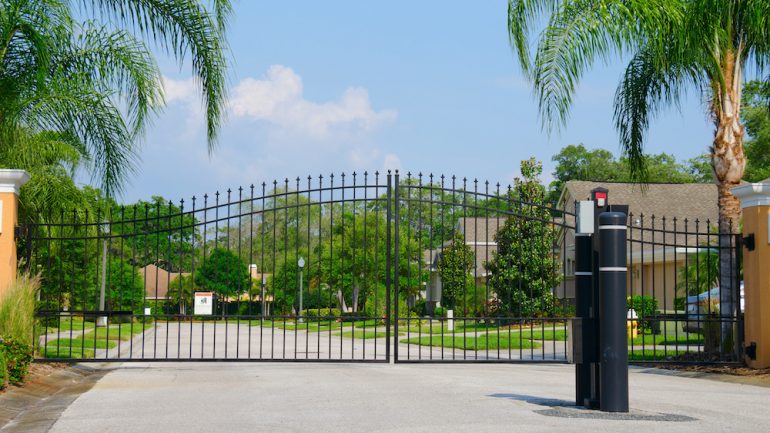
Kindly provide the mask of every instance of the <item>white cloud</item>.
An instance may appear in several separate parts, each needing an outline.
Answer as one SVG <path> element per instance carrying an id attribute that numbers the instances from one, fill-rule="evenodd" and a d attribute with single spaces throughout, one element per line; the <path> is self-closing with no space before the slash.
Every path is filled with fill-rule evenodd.
<path id="1" fill-rule="evenodd" d="M 383 168 L 385 171 L 390 170 L 402 170 L 402 165 L 401 160 L 398 155 L 392 153 L 385 155 L 383 164 Z"/>
<path id="2" fill-rule="evenodd" d="M 162 80 L 163 84 L 164 95 L 167 103 L 184 102 L 191 102 L 196 100 L 198 90 L 192 78 L 177 80 L 163 76 Z"/>
<path id="3" fill-rule="evenodd" d="M 205 119 L 203 108 L 200 101 L 199 90 L 197 86 L 192 78 L 177 80 L 163 76 L 162 78 L 164 95 L 166 103 L 170 105 L 178 104 L 182 106 L 185 111 L 184 130 L 181 134 L 183 138 L 189 140 L 201 134 L 204 129 Z"/>
<path id="4" fill-rule="evenodd" d="M 280 65 L 272 65 L 261 79 L 248 78 L 244 79 L 233 89 L 229 105 L 232 113 L 237 117 L 267 122 L 284 130 L 298 133 L 317 139 L 328 138 L 332 131 L 370 131 L 384 124 L 394 121 L 398 115 L 395 110 L 376 111 L 372 108 L 367 89 L 357 87 L 349 87 L 337 100 L 319 103 L 306 100 L 303 95 L 304 89 L 301 77 L 288 67 Z"/>

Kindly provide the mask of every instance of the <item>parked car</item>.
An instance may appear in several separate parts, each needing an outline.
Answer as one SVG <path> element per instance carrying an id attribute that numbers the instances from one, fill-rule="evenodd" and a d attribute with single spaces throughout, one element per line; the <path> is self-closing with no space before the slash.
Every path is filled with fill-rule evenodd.
<path id="1" fill-rule="evenodd" d="M 686 320 L 683 324 L 683 328 L 684 332 L 697 333 L 702 333 L 704 322 L 709 311 L 706 305 L 710 302 L 714 305 L 719 305 L 720 293 L 720 287 L 715 287 L 708 291 L 695 295 L 686 297 Z M 744 297 L 744 281 L 740 282 L 740 309 L 743 313 L 745 304 Z"/>

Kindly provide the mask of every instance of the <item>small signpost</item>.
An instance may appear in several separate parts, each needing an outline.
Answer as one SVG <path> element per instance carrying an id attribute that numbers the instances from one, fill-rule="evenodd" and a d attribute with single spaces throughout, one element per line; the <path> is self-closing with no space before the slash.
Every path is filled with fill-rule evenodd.
<path id="1" fill-rule="evenodd" d="M 194 301 L 194 315 L 212 315 L 213 309 L 214 292 L 195 292 Z"/>

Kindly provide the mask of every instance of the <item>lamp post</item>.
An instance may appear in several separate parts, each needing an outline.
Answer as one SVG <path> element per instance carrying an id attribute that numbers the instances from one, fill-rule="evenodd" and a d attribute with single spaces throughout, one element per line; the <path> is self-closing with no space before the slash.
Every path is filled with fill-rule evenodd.
<path id="1" fill-rule="evenodd" d="M 298 322 L 303 323 L 302 313 L 303 307 L 303 270 L 305 263 L 303 257 L 299 257 L 298 264 L 300 270 L 299 283 L 299 318 Z"/>
<path id="2" fill-rule="evenodd" d="M 105 237 L 103 240 L 102 263 L 102 271 L 100 289 L 99 311 L 102 312 L 105 310 L 105 298 L 106 284 L 107 262 L 108 247 L 107 246 L 107 235 L 109 235 L 110 231 L 109 223 L 105 221 L 101 224 Z M 100 326 L 104 327 L 107 326 L 107 316 L 99 316 L 97 320 L 96 327 Z"/>

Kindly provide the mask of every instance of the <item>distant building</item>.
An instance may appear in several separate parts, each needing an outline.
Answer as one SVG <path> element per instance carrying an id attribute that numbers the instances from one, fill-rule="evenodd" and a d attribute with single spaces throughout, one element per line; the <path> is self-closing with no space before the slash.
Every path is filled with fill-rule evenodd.
<path id="1" fill-rule="evenodd" d="M 190 275 L 189 273 L 179 272 L 172 273 L 154 264 L 150 264 L 138 269 L 144 281 L 145 300 L 169 300 L 168 289 L 171 282 L 182 276 L 186 276 Z"/>
<path id="2" fill-rule="evenodd" d="M 631 183 L 596 182 L 584 181 L 568 181 L 563 190 L 557 207 L 574 214 L 576 201 L 589 199 L 591 190 L 598 187 L 608 188 L 609 203 L 629 205 L 629 233 L 630 243 L 628 261 L 628 287 L 631 294 L 642 294 L 656 297 L 661 310 L 673 310 L 675 297 L 684 295 L 676 293 L 677 271 L 694 260 L 692 255 L 705 249 L 708 242 L 707 236 L 695 236 L 693 232 L 706 233 L 718 222 L 718 197 L 716 184 L 648 184 L 643 191 L 640 185 Z M 563 251 L 566 282 L 554 293 L 558 297 L 574 298 L 574 272 L 575 244 L 574 233 L 570 230 L 560 236 L 558 250 Z M 567 216 L 564 222 L 574 226 L 574 218 Z"/>
<path id="3" fill-rule="evenodd" d="M 492 260 L 497 248 L 495 237 L 499 228 L 505 221 L 505 217 L 472 217 L 470 218 L 460 218 L 456 226 L 456 233 L 462 234 L 466 245 L 470 246 L 474 256 L 468 257 L 468 261 L 474 264 L 472 272 L 476 286 L 485 286 L 488 274 L 484 264 Z M 442 283 L 438 271 L 438 265 L 443 249 L 447 248 L 452 244 L 451 240 L 444 242 L 441 248 L 423 251 L 423 262 L 429 265 L 430 278 L 424 294 L 430 312 L 435 306 L 440 306 Z"/>

